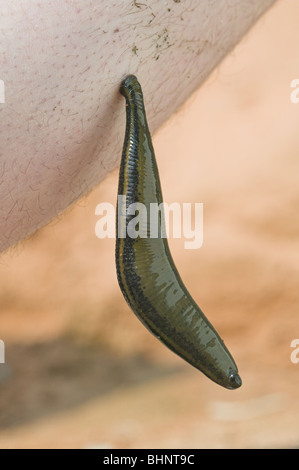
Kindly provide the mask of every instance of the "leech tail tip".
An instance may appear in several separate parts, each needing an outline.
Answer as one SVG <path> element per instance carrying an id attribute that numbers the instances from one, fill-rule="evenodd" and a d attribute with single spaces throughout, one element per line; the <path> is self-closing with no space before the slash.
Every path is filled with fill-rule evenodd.
<path id="1" fill-rule="evenodd" d="M 242 382 L 241 378 L 238 373 L 232 372 L 230 376 L 230 389 L 235 389 L 239 388 L 242 384 Z"/>

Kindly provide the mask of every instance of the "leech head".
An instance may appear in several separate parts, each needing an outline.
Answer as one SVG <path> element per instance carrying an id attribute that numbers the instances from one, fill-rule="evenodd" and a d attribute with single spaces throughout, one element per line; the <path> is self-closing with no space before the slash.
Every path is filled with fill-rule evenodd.
<path id="1" fill-rule="evenodd" d="M 135 75 L 128 75 L 122 82 L 120 88 L 120 92 L 125 98 L 136 106 L 141 108 L 144 109 L 142 88 L 140 84 Z"/>
<path id="2" fill-rule="evenodd" d="M 142 92 L 141 87 L 135 75 L 128 75 L 122 82 L 120 86 L 120 92 L 123 96 L 127 97 L 130 93 L 131 94 L 138 92 Z"/>

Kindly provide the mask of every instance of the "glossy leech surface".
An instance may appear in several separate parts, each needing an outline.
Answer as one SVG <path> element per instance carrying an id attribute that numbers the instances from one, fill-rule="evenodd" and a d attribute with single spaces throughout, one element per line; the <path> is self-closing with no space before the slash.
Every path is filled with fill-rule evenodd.
<path id="1" fill-rule="evenodd" d="M 126 197 L 126 204 L 117 206 L 116 241 L 116 264 L 118 281 L 124 297 L 135 314 L 150 331 L 171 350 L 195 367 L 216 383 L 228 389 L 236 389 L 242 384 L 235 362 L 219 335 L 190 295 L 179 275 L 169 250 L 167 239 L 161 236 L 161 230 L 164 225 L 164 217 L 160 217 L 158 223 L 158 238 L 150 238 L 149 217 L 145 230 L 148 237 L 144 238 L 117 237 L 119 228 L 127 228 L 129 223 L 136 215 L 129 215 L 127 210 L 130 204 L 140 202 L 145 206 L 149 215 L 151 203 L 162 203 L 162 193 L 155 155 L 147 122 L 141 86 L 135 76 L 129 75 L 121 84 L 120 91 L 126 100 L 126 131 L 120 168 L 118 194 Z"/>

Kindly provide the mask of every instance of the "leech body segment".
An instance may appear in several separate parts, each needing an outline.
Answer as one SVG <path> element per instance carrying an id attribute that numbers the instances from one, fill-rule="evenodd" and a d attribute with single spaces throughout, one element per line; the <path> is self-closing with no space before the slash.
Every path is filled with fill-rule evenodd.
<path id="1" fill-rule="evenodd" d="M 126 100 L 126 129 L 119 178 L 118 196 L 126 196 L 125 203 L 120 203 L 118 198 L 116 231 L 116 264 L 118 280 L 122 292 L 128 304 L 139 319 L 155 336 L 174 352 L 202 372 L 213 381 L 227 389 L 235 389 L 241 386 L 241 380 L 234 360 L 218 334 L 191 296 L 182 281 L 173 261 L 166 238 L 161 236 L 164 220 L 162 213 L 158 223 L 158 238 L 144 237 L 132 238 L 128 236 L 122 238 L 117 235 L 126 228 L 135 216 L 128 212 L 129 204 L 142 203 L 150 214 L 150 203 L 162 204 L 162 193 L 156 160 L 146 117 L 141 86 L 135 76 L 129 74 L 121 84 L 120 91 Z M 149 222 L 145 230 L 150 233 Z"/>

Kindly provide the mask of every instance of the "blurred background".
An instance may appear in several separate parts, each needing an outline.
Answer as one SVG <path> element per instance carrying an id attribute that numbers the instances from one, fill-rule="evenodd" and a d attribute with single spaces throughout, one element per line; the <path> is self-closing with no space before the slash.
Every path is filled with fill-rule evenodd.
<path id="1" fill-rule="evenodd" d="M 72 208 L 28 240 L 2 256 L 0 260 L 0 337 L 5 343 L 6 364 L 0 364 L 0 448 L 276 448 L 299 447 L 299 365 L 291 362 L 291 341 L 299 337 L 299 217 L 298 213 L 299 199 L 299 105 L 291 102 L 291 81 L 299 77 L 299 3 L 295 0 L 286 0 L 278 3 L 257 25 L 209 79 L 154 137 L 154 142 L 165 202 L 202 202 L 204 206 L 204 243 L 200 250 L 184 250 L 184 240 L 169 240 L 172 253 L 183 280 L 198 303 L 224 339 L 235 358 L 243 381 L 243 386 L 234 392 L 222 389 L 169 351 L 144 328 L 127 306 L 118 287 L 114 259 L 115 240 L 96 238 L 96 204 L 116 201 L 118 170 Z"/>

